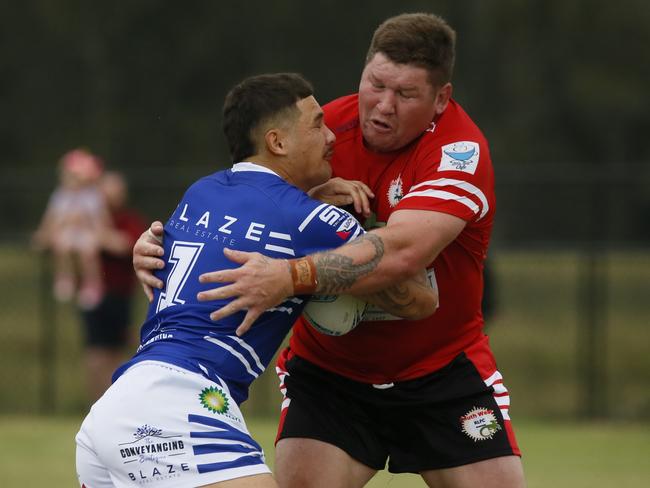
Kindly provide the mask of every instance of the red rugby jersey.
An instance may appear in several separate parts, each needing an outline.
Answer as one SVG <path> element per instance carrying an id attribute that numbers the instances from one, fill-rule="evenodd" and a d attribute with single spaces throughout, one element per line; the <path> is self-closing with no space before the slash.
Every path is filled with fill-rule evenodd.
<path id="1" fill-rule="evenodd" d="M 495 366 L 483 330 L 481 303 L 483 286 L 482 271 L 491 232 L 495 207 L 493 170 L 487 142 L 480 130 L 458 104 L 452 100 L 443 114 L 417 139 L 401 150 L 390 153 L 373 153 L 364 146 L 359 122 L 357 94 L 340 98 L 324 106 L 325 122 L 337 136 L 332 163 L 334 176 L 365 181 L 376 195 L 371 204 L 379 222 L 386 222 L 393 211 L 405 209 L 429 210 L 451 214 L 468 222 L 458 237 L 444 249 L 429 267 L 434 271 L 439 291 L 439 308 L 431 317 L 416 321 L 407 320 L 363 322 L 347 335 L 336 337 L 320 334 L 301 319 L 294 326 L 290 347 L 295 353 L 325 369 L 362 382 L 385 383 L 419 377 L 443 367 L 462 351 L 471 351 L 473 356 L 489 368 Z"/>

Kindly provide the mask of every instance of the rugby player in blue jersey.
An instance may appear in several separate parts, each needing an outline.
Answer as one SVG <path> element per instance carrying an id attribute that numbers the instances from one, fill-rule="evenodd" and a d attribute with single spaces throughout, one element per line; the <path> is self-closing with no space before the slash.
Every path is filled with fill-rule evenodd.
<path id="1" fill-rule="evenodd" d="M 77 436 L 77 469 L 80 485 L 89 488 L 116 486 L 188 487 L 211 486 L 244 488 L 277 486 L 266 466 L 262 449 L 249 433 L 238 406 L 247 398 L 249 384 L 261 375 L 309 298 L 301 294 L 300 270 L 294 270 L 297 277 L 294 294 L 284 302 L 266 311 L 242 338 L 235 333 L 246 312 L 217 321 L 210 320 L 210 312 L 229 303 L 229 299 L 200 303 L 196 295 L 214 285 L 199 283 L 201 273 L 237 266 L 224 256 L 224 250 L 255 251 L 276 259 L 300 257 L 349 242 L 364 232 L 359 223 L 348 212 L 309 197 L 305 192 L 329 180 L 331 173 L 329 161 L 335 136 L 323 122 L 323 113 L 308 82 L 296 74 L 275 74 L 250 77 L 233 88 L 226 98 L 223 111 L 223 127 L 234 164 L 232 168 L 197 180 L 187 191 L 164 227 L 165 267 L 156 274 L 167 286 L 156 290 L 141 331 L 141 343 L 134 357 L 115 372 L 112 386 L 90 410 Z M 438 298 L 423 275 L 365 300 L 379 302 L 389 312 L 412 319 L 433 314 Z M 339 182 L 345 193 L 364 191 L 358 185 Z"/>

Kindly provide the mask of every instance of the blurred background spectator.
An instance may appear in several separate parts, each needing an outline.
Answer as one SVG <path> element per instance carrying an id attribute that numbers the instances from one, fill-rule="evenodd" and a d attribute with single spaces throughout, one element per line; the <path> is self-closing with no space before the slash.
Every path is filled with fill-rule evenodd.
<path id="1" fill-rule="evenodd" d="M 67 302 L 76 296 L 79 306 L 87 309 L 95 307 L 101 299 L 104 292 L 101 277 L 99 254 L 102 235 L 109 225 L 108 214 L 103 195 L 98 185 L 103 169 L 101 161 L 94 155 L 83 149 L 76 149 L 64 154 L 59 163 L 59 184 L 51 196 L 40 224 L 33 237 L 34 244 L 38 248 L 51 251 L 54 263 L 53 294 L 58 301 Z"/>
<path id="2" fill-rule="evenodd" d="M 100 187 L 110 212 L 111 227 L 107 228 L 101 239 L 101 261 L 103 296 L 100 302 L 91 308 L 85 307 L 80 310 L 85 328 L 85 370 L 89 400 L 93 401 L 100 397 L 110 384 L 112 373 L 125 360 L 126 348 L 131 337 L 129 328 L 132 318 L 132 303 L 135 284 L 132 266 L 132 246 L 146 227 L 140 214 L 127 206 L 128 191 L 126 181 L 119 172 L 106 172 L 100 180 Z"/>

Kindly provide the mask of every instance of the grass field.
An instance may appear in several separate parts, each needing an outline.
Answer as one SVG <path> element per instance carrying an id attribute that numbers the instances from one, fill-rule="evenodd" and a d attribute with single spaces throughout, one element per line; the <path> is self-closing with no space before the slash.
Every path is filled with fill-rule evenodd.
<path id="1" fill-rule="evenodd" d="M 520 422 L 517 426 L 519 441 L 524 453 L 524 465 L 529 488 L 633 488 L 647 486 L 650 474 L 650 424 L 570 424 L 538 422 Z M 34 488 L 39 487 L 60 488 L 77 486 L 74 468 L 74 435 L 80 423 L 80 418 L 5 416 L 0 418 L 0 487 L 5 488 Z M 393 475 L 382 471 L 369 483 L 368 488 L 410 488 L 426 486 L 417 475 Z M 275 429 L 275 420 L 258 419 L 249 421 L 249 427 L 264 448 L 271 468 L 273 463 L 273 450 L 272 445 Z"/>

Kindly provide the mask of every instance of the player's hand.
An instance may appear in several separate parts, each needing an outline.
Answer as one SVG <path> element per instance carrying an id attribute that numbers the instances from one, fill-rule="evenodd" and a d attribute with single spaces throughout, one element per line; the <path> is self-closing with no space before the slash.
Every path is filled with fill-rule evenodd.
<path id="1" fill-rule="evenodd" d="M 233 269 L 223 270 L 202 274 L 199 278 L 200 283 L 230 283 L 220 287 L 198 293 L 197 297 L 199 301 L 206 301 L 233 298 L 227 305 L 211 313 L 210 318 L 215 321 L 242 310 L 246 310 L 245 318 L 236 330 L 236 334 L 240 336 L 247 332 L 258 317 L 268 309 L 280 303 L 286 298 L 293 294 L 293 285 L 289 267 L 286 260 L 268 258 L 259 253 L 252 253 L 232 250 L 225 247 L 224 253 L 227 258 L 243 266 Z"/>
<path id="2" fill-rule="evenodd" d="M 335 177 L 322 184 L 311 189 L 308 193 L 310 197 L 339 207 L 353 204 L 356 212 L 364 217 L 368 217 L 371 213 L 370 208 L 369 199 L 374 198 L 374 194 L 368 186 L 361 181 L 351 180 L 346 180 L 339 177 Z"/>
<path id="3" fill-rule="evenodd" d="M 162 242 L 164 228 L 162 223 L 158 221 L 154 221 L 149 228 L 143 233 L 135 244 L 133 250 L 133 266 L 137 277 L 141 284 L 146 295 L 150 302 L 153 300 L 153 288 L 162 288 L 164 284 L 162 281 L 154 276 L 153 271 L 159 269 L 163 268 L 165 264 L 163 260 L 158 258 L 164 254 Z"/>

